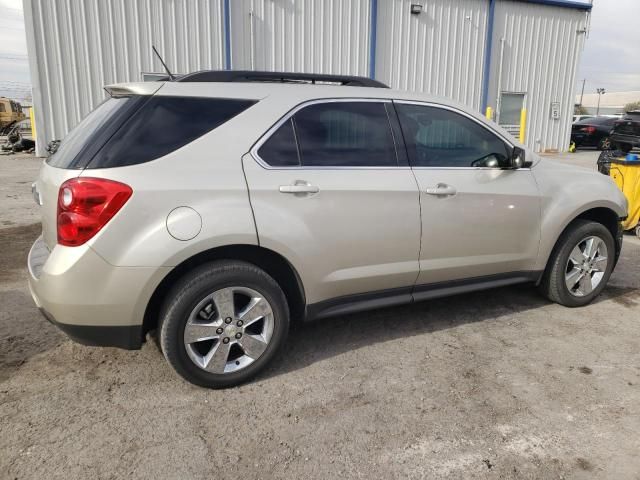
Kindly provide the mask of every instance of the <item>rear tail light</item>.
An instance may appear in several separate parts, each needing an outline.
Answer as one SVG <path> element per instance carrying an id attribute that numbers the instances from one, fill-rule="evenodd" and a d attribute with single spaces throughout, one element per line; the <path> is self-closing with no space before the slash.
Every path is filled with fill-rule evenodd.
<path id="1" fill-rule="evenodd" d="M 57 211 L 57 229 L 58 243 L 65 246 L 79 246 L 86 242 L 105 226 L 109 221 L 122 207 L 132 195 L 132 189 L 126 184 L 99 178 L 75 178 L 67 181 L 62 184 L 59 191 Z"/>
<path id="2" fill-rule="evenodd" d="M 588 134 L 592 134 L 596 132 L 596 128 L 592 126 L 589 126 L 582 128 L 579 130 Z"/>

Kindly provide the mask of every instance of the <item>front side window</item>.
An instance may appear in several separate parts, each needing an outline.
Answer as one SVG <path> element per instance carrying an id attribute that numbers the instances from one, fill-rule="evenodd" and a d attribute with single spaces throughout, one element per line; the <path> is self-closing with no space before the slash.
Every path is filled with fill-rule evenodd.
<path id="1" fill-rule="evenodd" d="M 301 165 L 309 167 L 385 167 L 398 166 L 394 142 L 384 103 L 380 102 L 328 102 L 308 106 L 297 112 L 293 118 L 298 143 Z"/>
<path id="2" fill-rule="evenodd" d="M 452 111 L 436 107 L 406 104 L 396 104 L 396 106 L 412 166 L 433 167 L 509 167 L 510 148 L 497 136 L 471 119 Z"/>

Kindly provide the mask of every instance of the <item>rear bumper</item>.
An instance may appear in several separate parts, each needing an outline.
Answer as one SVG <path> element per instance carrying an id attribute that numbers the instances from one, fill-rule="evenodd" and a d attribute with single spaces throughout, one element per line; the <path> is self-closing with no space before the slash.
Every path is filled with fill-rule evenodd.
<path id="1" fill-rule="evenodd" d="M 80 344 L 90 346 L 94 346 L 115 347 L 130 350 L 140 349 L 142 341 L 142 325 L 122 326 L 103 326 L 81 325 L 64 324 L 56 321 L 54 317 L 44 309 L 40 308 L 39 310 L 46 319 L 65 333 L 70 338 Z"/>
<path id="2" fill-rule="evenodd" d="M 116 267 L 109 264 L 88 246 L 74 247 L 55 246 L 51 252 L 40 237 L 32 246 L 28 259 L 30 290 L 35 303 L 46 318 L 73 339 L 85 345 L 110 346 L 128 349 L 140 348 L 143 338 L 142 325 L 145 310 L 153 291 L 170 268 L 130 267 Z"/>

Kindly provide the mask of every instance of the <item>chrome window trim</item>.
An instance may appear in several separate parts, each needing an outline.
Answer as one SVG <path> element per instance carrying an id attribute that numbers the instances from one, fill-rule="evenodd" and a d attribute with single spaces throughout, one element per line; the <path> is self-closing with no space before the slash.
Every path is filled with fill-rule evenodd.
<path id="1" fill-rule="evenodd" d="M 407 170 L 411 168 L 410 166 L 315 166 L 271 166 L 259 156 L 258 151 L 263 144 L 273 135 L 277 129 L 294 116 L 297 112 L 306 107 L 317 104 L 332 103 L 349 103 L 360 102 L 389 104 L 393 103 L 392 99 L 382 98 L 361 98 L 342 97 L 340 98 L 335 98 L 317 99 L 306 101 L 297 105 L 288 112 L 263 134 L 253 146 L 250 150 L 249 153 L 260 166 L 269 170 Z M 396 140 L 390 124 L 389 125 L 391 135 L 394 140 L 394 148 L 397 149 Z M 295 122 L 293 122 L 297 145 L 297 132 L 295 132 Z M 385 108 L 385 113 L 388 122 L 388 115 Z M 397 155 L 396 149 L 396 162 L 398 162 Z"/>

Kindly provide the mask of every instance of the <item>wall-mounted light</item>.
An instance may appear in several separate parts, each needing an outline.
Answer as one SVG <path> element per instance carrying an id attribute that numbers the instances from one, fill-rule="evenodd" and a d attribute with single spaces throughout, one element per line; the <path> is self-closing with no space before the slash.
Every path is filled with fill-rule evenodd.
<path id="1" fill-rule="evenodd" d="M 422 13 L 423 7 L 421 4 L 411 4 L 411 14 L 415 14 L 416 15 Z"/>

